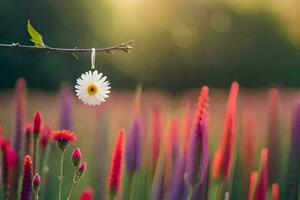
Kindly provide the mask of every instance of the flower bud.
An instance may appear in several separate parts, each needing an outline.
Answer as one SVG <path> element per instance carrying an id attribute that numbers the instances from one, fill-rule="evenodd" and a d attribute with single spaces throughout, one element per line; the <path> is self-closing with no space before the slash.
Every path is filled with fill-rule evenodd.
<path id="1" fill-rule="evenodd" d="M 86 169 L 86 164 L 87 166 L 86 162 L 82 162 L 79 167 L 78 171 L 78 175 L 80 179 L 81 178 Z"/>
<path id="2" fill-rule="evenodd" d="M 34 114 L 33 125 L 33 133 L 35 136 L 35 137 L 39 135 L 41 130 L 41 116 L 39 112 L 37 112 Z"/>
<path id="3" fill-rule="evenodd" d="M 72 156 L 72 163 L 74 167 L 79 167 L 81 161 L 82 155 L 81 157 L 81 152 L 79 148 L 77 148 L 73 151 Z"/>
<path id="4" fill-rule="evenodd" d="M 41 183 L 41 179 L 39 174 L 37 173 L 36 173 L 33 179 L 33 190 L 34 192 L 38 192 L 40 188 Z"/>

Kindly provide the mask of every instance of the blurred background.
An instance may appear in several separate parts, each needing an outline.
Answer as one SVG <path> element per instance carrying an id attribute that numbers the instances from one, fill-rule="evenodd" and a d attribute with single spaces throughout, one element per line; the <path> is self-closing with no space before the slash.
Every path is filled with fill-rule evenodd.
<path id="1" fill-rule="evenodd" d="M 30 39 L 27 33 L 27 20 L 30 19 L 32 24 L 44 37 L 45 42 L 48 46 L 70 48 L 77 47 L 82 48 L 105 47 L 135 39 L 133 52 L 129 54 L 118 52 L 112 55 L 98 53 L 96 61 L 97 69 L 105 73 L 114 88 L 134 88 L 137 83 L 141 83 L 146 87 L 152 87 L 164 89 L 174 92 L 204 84 L 220 87 L 228 86 L 232 80 L 236 80 L 244 87 L 260 87 L 277 86 L 294 87 L 300 85 L 300 14 L 298 10 L 300 2 L 296 0 L 190 0 L 183 1 L 139 0 L 71 0 L 57 1 L 49 0 L 37 1 L 33 0 L 17 1 L 2 0 L 0 8 L 0 43 L 7 43 L 18 42 L 22 44 L 30 44 Z M 88 53 L 79 55 L 79 61 L 68 55 L 57 53 L 4 49 L 0 49 L 0 89 L 13 87 L 18 77 L 25 77 L 29 87 L 50 90 L 58 90 L 62 82 L 67 82 L 73 85 L 80 74 L 90 69 L 90 57 Z"/>
<path id="2" fill-rule="evenodd" d="M 74 48 L 106 47 L 135 39 L 133 52 L 127 54 L 119 51 L 111 55 L 98 52 L 96 62 L 97 69 L 107 75 L 113 89 L 112 94 L 107 102 L 99 107 L 87 107 L 74 96 L 73 86 L 80 74 L 89 70 L 91 65 L 89 53 L 78 54 L 79 60 L 68 54 L 10 49 L 0 49 L 0 123 L 3 127 L 4 137 L 12 138 L 14 127 L 14 118 L 19 114 L 12 111 L 16 103 L 12 100 L 18 92 L 12 90 L 18 77 L 25 77 L 28 88 L 25 117 L 25 121 L 30 121 L 35 111 L 40 111 L 43 116 L 43 122 L 53 129 L 62 128 L 62 120 L 65 116 L 63 109 L 69 109 L 67 117 L 72 126 L 68 129 L 74 130 L 80 139 L 72 145 L 67 152 L 69 157 L 73 148 L 80 147 L 88 164 L 88 172 L 76 191 L 77 197 L 85 186 L 94 186 L 96 199 L 103 199 L 107 190 L 106 186 L 113 146 L 119 128 L 124 128 L 129 133 L 133 119 L 133 112 L 134 93 L 126 89 L 135 89 L 138 84 L 143 84 L 142 107 L 143 135 L 147 147 L 143 149 L 144 159 L 142 166 L 145 170 L 151 149 L 152 121 L 157 117 L 153 113 L 158 109 L 161 114 L 162 145 L 169 138 L 169 127 L 173 118 L 178 120 L 180 138 L 191 125 L 200 86 L 206 84 L 211 88 L 210 109 L 209 152 L 211 159 L 220 142 L 229 87 L 232 81 L 238 81 L 242 89 L 239 95 L 236 129 L 238 133 L 244 133 L 243 117 L 253 118 L 254 147 L 253 162 L 257 166 L 261 148 L 266 146 L 269 132 L 273 127 L 269 120 L 278 117 L 280 123 L 274 122 L 283 153 L 278 156 L 281 176 L 279 182 L 283 187 L 288 186 L 284 180 L 289 158 L 292 108 L 295 99 L 300 95 L 300 90 L 293 90 L 300 86 L 300 0 L 104 0 L 44 0 L 40 1 L 30 0 L 22 1 L 0 0 L 0 43 L 6 44 L 17 43 L 31 45 L 30 38 L 27 32 L 27 19 L 43 36 L 44 42 L 51 47 Z M 57 195 L 58 151 L 52 144 L 48 194 Z M 266 88 L 279 87 L 278 100 L 278 116 L 269 114 L 269 94 Z M 66 170 L 67 181 L 72 180 L 72 171 Z M 64 97 L 64 91 L 69 91 L 68 98 Z M 244 188 L 232 187 L 237 189 L 246 193 Z M 247 188 L 248 182 L 239 186 Z M 63 100 L 69 98 L 66 106 Z M 182 137 L 178 141 L 183 142 Z"/>

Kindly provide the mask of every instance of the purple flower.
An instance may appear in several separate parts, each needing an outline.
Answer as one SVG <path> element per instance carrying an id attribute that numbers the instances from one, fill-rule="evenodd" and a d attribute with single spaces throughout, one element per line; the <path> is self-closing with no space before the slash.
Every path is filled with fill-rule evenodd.
<path id="1" fill-rule="evenodd" d="M 198 183 L 202 183 L 205 177 L 207 171 L 208 163 L 208 141 L 205 123 L 204 121 L 203 121 L 199 123 L 197 128 L 195 128 L 190 137 L 188 157 L 187 158 L 187 180 L 189 185 L 192 186 L 196 185 Z"/>
<path id="2" fill-rule="evenodd" d="M 68 88 L 70 87 L 66 87 L 62 89 L 61 96 L 61 102 L 60 119 L 60 128 L 63 129 L 72 130 L 72 94 L 70 89 Z"/>
<path id="3" fill-rule="evenodd" d="M 25 94 L 26 90 L 26 82 L 24 78 L 20 78 L 19 80 L 18 78 L 15 88 L 15 127 L 14 134 L 13 147 L 16 152 L 19 152 L 21 146 L 23 129 L 25 116 L 26 100 Z"/>
<path id="4" fill-rule="evenodd" d="M 167 199 L 172 200 L 179 200 L 184 199 L 185 193 L 186 190 L 184 181 L 185 165 L 185 160 L 183 156 L 179 156 L 176 161 L 175 170 L 171 180 L 171 182 L 169 194 Z"/>
<path id="5" fill-rule="evenodd" d="M 162 200 L 164 195 L 164 187 L 165 169 L 165 165 L 166 164 L 162 163 L 161 164 L 157 170 L 153 183 L 152 188 L 152 199 L 155 200 Z"/>
<path id="6" fill-rule="evenodd" d="M 133 122 L 132 126 L 128 134 L 126 146 L 125 155 L 126 168 L 129 173 L 133 173 L 138 169 L 140 165 L 141 155 L 141 120 L 137 115 Z"/>
<path id="7" fill-rule="evenodd" d="M 299 188 L 300 168 L 300 156 L 299 158 L 300 152 L 300 100 L 298 100 L 295 105 L 294 110 L 292 122 L 292 132 L 291 145 L 291 149 L 289 159 L 289 166 L 286 187 L 287 185 L 287 195 L 285 199 L 298 199 Z"/>
<path id="8" fill-rule="evenodd" d="M 15 88 L 14 107 L 15 105 L 15 117 L 14 115 L 15 120 L 14 122 L 15 126 L 13 140 L 13 148 L 17 154 L 18 159 L 16 160 L 17 164 L 18 165 L 19 165 L 20 151 L 22 145 L 21 145 L 23 141 L 23 130 L 25 118 L 26 102 L 26 94 L 25 96 L 26 90 L 26 82 L 24 78 L 21 78 L 17 80 L 17 82 Z M 11 176 L 11 181 L 12 179 L 11 187 L 10 185 L 12 191 L 18 191 L 18 187 L 19 183 L 18 184 L 19 179 L 18 178 L 20 173 L 18 169 Z M 16 198 L 16 194 L 12 193 L 11 198 Z"/>
<path id="9" fill-rule="evenodd" d="M 208 162 L 208 149 L 207 126 L 207 110 L 206 112 L 209 91 L 208 87 L 204 86 L 201 90 L 197 105 L 197 108 L 194 121 L 194 126 L 192 132 L 190 136 L 188 149 L 187 160 L 187 170 L 186 168 L 187 176 L 187 182 L 191 188 L 197 185 L 202 183 L 205 177 L 207 172 Z"/>

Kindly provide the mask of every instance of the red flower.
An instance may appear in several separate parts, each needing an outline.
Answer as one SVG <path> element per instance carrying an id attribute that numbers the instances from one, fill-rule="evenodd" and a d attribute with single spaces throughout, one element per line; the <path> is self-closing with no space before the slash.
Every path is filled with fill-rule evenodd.
<path id="1" fill-rule="evenodd" d="M 242 119 L 242 139 L 243 137 L 242 144 L 242 150 L 243 155 L 242 157 L 245 170 L 248 170 L 247 173 L 253 168 L 255 159 L 254 158 L 255 152 L 254 154 L 255 147 L 254 149 L 255 140 L 254 135 L 255 137 L 255 128 L 253 119 L 252 114 L 248 108 L 244 109 Z"/>
<path id="2" fill-rule="evenodd" d="M 273 183 L 272 186 L 272 200 L 279 200 L 279 184 L 277 183 Z"/>
<path id="3" fill-rule="evenodd" d="M 251 172 L 250 176 L 250 180 L 248 190 L 248 200 L 252 200 L 255 192 L 255 187 L 257 183 L 257 171 L 252 171 L 254 172 Z"/>
<path id="4" fill-rule="evenodd" d="M 64 151 L 67 147 L 69 142 L 75 141 L 77 138 L 75 134 L 69 130 L 56 130 L 58 131 L 53 131 L 51 132 L 51 136 L 54 140 L 58 142 L 58 148 L 62 151 Z"/>
<path id="5" fill-rule="evenodd" d="M 124 130 L 120 130 L 114 147 L 110 173 L 109 180 L 109 190 L 111 194 L 112 195 L 113 195 L 118 191 L 120 183 L 121 172 L 122 164 L 122 158 L 123 144 L 123 140 Z"/>
<path id="6" fill-rule="evenodd" d="M 257 183 L 256 193 L 255 196 L 255 200 L 265 200 L 267 199 L 268 181 L 268 167 L 269 157 L 268 148 L 264 148 L 261 152 L 260 163 L 260 173 L 259 177 L 260 177 Z"/>
<path id="7" fill-rule="evenodd" d="M 81 200 L 92 200 L 93 194 L 94 192 L 92 188 L 86 188 L 86 190 L 85 188 L 81 194 L 80 199 Z"/>
<path id="8" fill-rule="evenodd" d="M 77 138 L 75 134 L 69 130 L 56 130 L 58 131 L 53 131 L 51 132 L 51 136 L 55 141 L 62 142 L 71 142 L 76 140 Z"/>
<path id="9" fill-rule="evenodd" d="M 81 178 L 86 169 L 87 163 L 86 162 L 82 162 L 79 167 L 78 169 L 78 173 L 80 179 Z"/>
<path id="10" fill-rule="evenodd" d="M 152 152 L 153 168 L 155 169 L 157 161 L 159 157 L 160 150 L 161 134 L 162 120 L 161 111 L 158 106 L 153 109 L 152 116 Z"/>
<path id="11" fill-rule="evenodd" d="M 39 112 L 37 112 L 34 114 L 33 125 L 33 133 L 37 135 L 39 135 L 39 134 L 41 130 L 41 116 Z"/>
<path id="12" fill-rule="evenodd" d="M 221 144 L 217 155 L 220 157 L 216 157 L 214 161 L 215 170 L 215 175 L 218 177 L 222 177 L 226 179 L 229 177 L 232 159 L 234 150 L 235 132 L 235 120 L 236 104 L 239 87 L 239 84 L 236 82 L 232 82 L 230 93 L 227 104 L 227 109 L 225 117 L 225 121 L 221 140 Z"/>

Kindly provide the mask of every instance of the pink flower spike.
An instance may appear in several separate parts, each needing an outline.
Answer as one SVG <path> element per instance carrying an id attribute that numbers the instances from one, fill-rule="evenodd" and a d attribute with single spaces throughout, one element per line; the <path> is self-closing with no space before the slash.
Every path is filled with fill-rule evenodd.
<path id="1" fill-rule="evenodd" d="M 230 174 L 231 164 L 234 151 L 235 139 L 235 123 L 237 99 L 238 92 L 239 88 L 239 84 L 236 82 L 232 82 L 229 97 L 227 103 L 227 108 L 226 112 L 224 125 L 222 135 L 220 147 L 218 151 L 218 154 L 219 158 L 214 161 L 218 162 L 212 165 L 216 166 L 215 171 L 215 175 L 219 178 L 221 178 L 228 179 Z"/>
<path id="2" fill-rule="evenodd" d="M 109 191 L 111 195 L 115 195 L 115 194 L 118 190 L 120 185 L 122 162 L 123 144 L 123 140 L 124 130 L 120 130 L 114 147 L 113 154 L 112 158 L 111 165 L 109 180 Z"/>
<path id="3" fill-rule="evenodd" d="M 22 188 L 20 200 L 29 200 L 31 199 L 32 191 L 32 182 L 33 168 L 31 158 L 29 155 L 26 155 L 24 160 L 23 167 L 23 175 Z"/>

